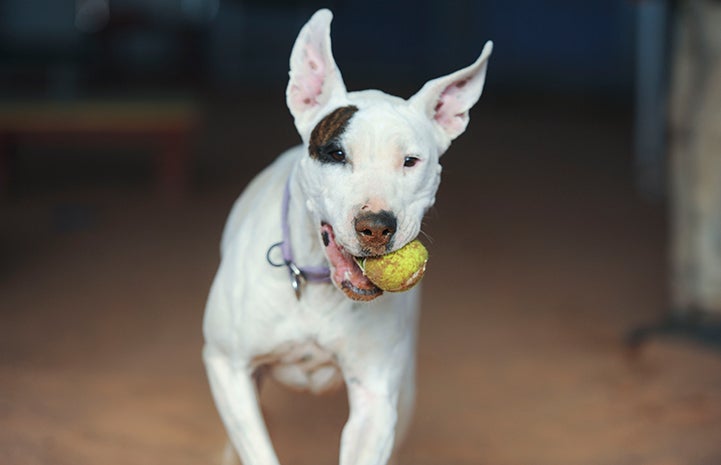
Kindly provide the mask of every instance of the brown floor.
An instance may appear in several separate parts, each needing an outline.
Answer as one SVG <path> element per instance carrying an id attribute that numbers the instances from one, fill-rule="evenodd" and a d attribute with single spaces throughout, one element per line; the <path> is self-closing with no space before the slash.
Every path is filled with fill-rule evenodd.
<path id="1" fill-rule="evenodd" d="M 626 465 L 721 464 L 721 354 L 698 345 L 670 338 L 654 339 L 634 359 L 624 350 L 621 337 L 633 326 L 660 318 L 666 307 L 665 219 L 661 206 L 642 202 L 633 191 L 628 168 L 629 135 L 618 115 L 532 112 L 521 118 L 514 110 L 482 109 L 444 161 L 444 180 L 425 232 L 432 238 L 420 338 L 417 414 L 401 459 L 402 465 Z M 184 202 L 173 204 L 148 199 L 148 189 L 83 187 L 18 195 L 1 205 L 0 238 L 0 465 L 171 464 L 217 464 L 226 439 L 208 390 L 200 358 L 202 313 L 207 290 L 218 261 L 217 245 L 224 218 L 234 197 L 262 161 L 236 163 L 237 181 L 214 181 L 212 170 Z M 283 464 L 336 464 L 339 434 L 347 412 L 344 393 L 318 398 L 292 393 L 272 384 L 262 393 L 266 416 Z M 79 205 L 92 211 L 86 227 L 62 228 L 63 205 Z M 263 117 L 237 134 L 239 140 L 265 125 Z M 257 151 L 286 142 L 282 138 L 257 143 Z"/>

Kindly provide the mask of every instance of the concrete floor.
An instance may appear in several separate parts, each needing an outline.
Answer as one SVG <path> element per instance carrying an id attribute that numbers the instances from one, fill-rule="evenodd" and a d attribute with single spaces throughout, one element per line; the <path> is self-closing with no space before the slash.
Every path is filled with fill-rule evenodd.
<path id="1" fill-rule="evenodd" d="M 659 319 L 667 309 L 665 217 L 661 206 L 642 202 L 634 192 L 629 167 L 630 137 L 624 114 L 510 109 L 490 106 L 475 112 L 470 131 L 459 139 L 444 160 L 444 181 L 425 230 L 432 239 L 420 335 L 417 413 L 399 462 L 410 465 L 625 465 L 709 465 L 721 463 L 721 354 L 689 342 L 666 338 L 653 339 L 634 357 L 626 351 L 621 339 L 630 328 Z M 184 201 L 172 204 L 150 199 L 148 186 L 101 186 L 90 184 L 20 193 L 0 205 L 0 465 L 170 464 L 218 464 L 226 439 L 210 396 L 200 358 L 202 313 L 207 290 L 218 262 L 218 239 L 230 205 L 248 178 L 293 136 L 291 126 L 278 137 L 266 125 L 273 112 L 240 127 L 222 144 L 207 136 L 202 149 L 227 162 L 233 157 L 219 148 L 237 146 L 266 157 L 237 159 L 225 169 L 201 169 L 196 186 Z M 339 432 L 348 412 L 343 392 L 318 398 L 290 392 L 270 383 L 262 394 L 266 417 L 282 463 L 296 465 L 337 463 Z M 211 132 L 232 128 L 232 118 L 214 123 Z"/>

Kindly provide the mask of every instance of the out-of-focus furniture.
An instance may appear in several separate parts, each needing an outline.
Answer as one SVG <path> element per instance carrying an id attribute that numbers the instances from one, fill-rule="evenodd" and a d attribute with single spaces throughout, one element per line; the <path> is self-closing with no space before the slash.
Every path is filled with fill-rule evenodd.
<path id="1" fill-rule="evenodd" d="M 198 110 L 192 102 L 183 100 L 95 100 L 39 101 L 20 101 L 0 102 L 0 189 L 6 190 L 12 174 L 8 161 L 9 151 L 17 144 L 28 144 L 85 146 L 90 145 L 97 150 L 100 157 L 104 147 L 131 146 L 150 147 L 156 160 L 158 187 L 162 194 L 171 197 L 178 197 L 187 187 L 192 138 L 199 124 Z"/>
<path id="2" fill-rule="evenodd" d="M 721 0 L 687 0 L 677 3 L 673 18 L 674 26 L 669 93 L 668 104 L 669 112 L 668 125 L 669 147 L 668 196 L 670 208 L 670 294 L 672 310 L 659 323 L 635 329 L 629 336 L 630 345 L 635 347 L 654 334 L 682 335 L 721 347 L 721 26 Z M 653 131 L 645 135 L 650 142 L 656 140 Z M 649 127 L 657 127 L 655 116 Z M 651 145 L 640 147 L 646 149 L 663 146 Z M 646 154 L 666 154 L 649 150 Z"/>
<path id="3" fill-rule="evenodd" d="M 674 54 L 671 94 L 670 199 L 671 206 L 672 280 L 671 295 L 675 310 L 681 312 L 696 311 L 721 317 L 721 2 L 709 0 L 688 0 L 680 4 Z"/>

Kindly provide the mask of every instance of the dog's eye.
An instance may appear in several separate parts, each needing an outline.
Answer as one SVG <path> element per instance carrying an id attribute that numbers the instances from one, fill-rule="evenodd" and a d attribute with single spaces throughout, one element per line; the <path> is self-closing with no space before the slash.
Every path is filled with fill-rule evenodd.
<path id="1" fill-rule="evenodd" d="M 420 161 L 419 158 L 411 156 L 406 156 L 404 160 L 404 167 L 412 167 L 414 166 Z"/>
<path id="2" fill-rule="evenodd" d="M 320 152 L 321 156 L 321 160 L 330 163 L 338 163 L 342 164 L 346 162 L 346 155 L 343 149 L 336 145 L 329 145 L 329 146 L 321 148 Z"/>
<path id="3" fill-rule="evenodd" d="M 329 152 L 328 153 L 328 154 L 333 160 L 337 162 L 342 163 L 346 161 L 346 156 L 344 151 L 340 149 L 336 149 Z"/>

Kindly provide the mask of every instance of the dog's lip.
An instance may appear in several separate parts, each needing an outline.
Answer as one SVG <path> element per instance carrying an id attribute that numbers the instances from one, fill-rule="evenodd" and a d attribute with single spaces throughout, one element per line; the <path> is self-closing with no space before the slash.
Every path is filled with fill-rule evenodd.
<path id="1" fill-rule="evenodd" d="M 349 280 L 345 280 L 340 283 L 341 289 L 350 297 L 355 300 L 368 301 L 380 296 L 383 292 L 381 289 L 374 285 L 370 288 L 360 288 L 356 286 Z"/>
<path id="2" fill-rule="evenodd" d="M 331 225 L 325 222 L 321 222 L 321 233 L 326 255 L 331 265 L 331 281 L 350 298 L 354 300 L 366 301 L 372 300 L 381 295 L 383 291 L 370 281 L 364 274 L 356 262 L 355 256 L 351 254 L 348 250 L 336 242 L 334 231 Z"/>
<path id="3" fill-rule="evenodd" d="M 334 234 L 332 224 L 321 220 L 321 234 L 323 235 L 325 230 L 332 237 L 335 245 L 351 257 L 361 261 L 362 259 L 380 257 L 401 248 L 404 244 L 400 246 L 396 246 L 382 253 L 373 253 L 369 250 L 361 249 L 356 252 L 351 252 L 350 247 L 348 247 L 337 239 Z M 325 238 L 324 240 L 324 244 L 327 248 L 329 244 L 325 244 Z"/>

